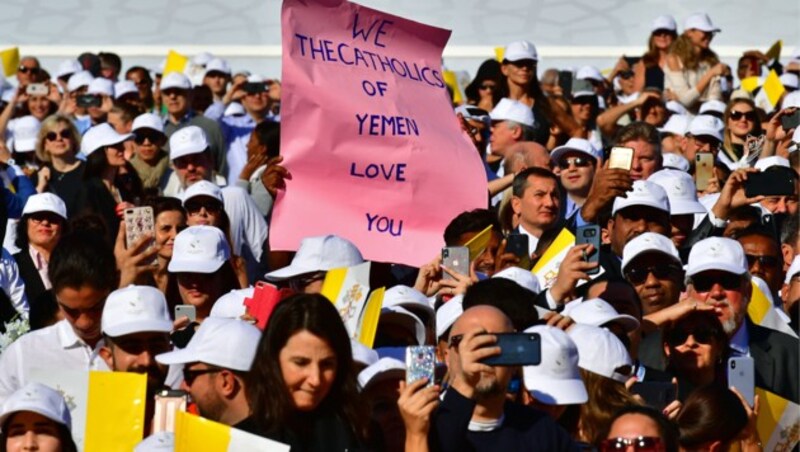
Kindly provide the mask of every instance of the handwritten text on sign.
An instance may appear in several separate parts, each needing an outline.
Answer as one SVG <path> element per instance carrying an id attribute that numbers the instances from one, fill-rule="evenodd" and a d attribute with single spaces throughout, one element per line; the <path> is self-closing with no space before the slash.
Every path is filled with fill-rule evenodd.
<path id="1" fill-rule="evenodd" d="M 303 237 L 334 233 L 354 241 L 367 259 L 419 265 L 437 254 L 442 241 L 441 232 L 451 219 L 463 211 L 486 205 L 485 175 L 479 157 L 455 121 L 442 76 L 441 53 L 450 33 L 341 0 L 285 0 L 282 12 L 283 61 L 282 154 L 293 177 L 276 202 L 270 240 L 273 249 L 295 249 Z"/>

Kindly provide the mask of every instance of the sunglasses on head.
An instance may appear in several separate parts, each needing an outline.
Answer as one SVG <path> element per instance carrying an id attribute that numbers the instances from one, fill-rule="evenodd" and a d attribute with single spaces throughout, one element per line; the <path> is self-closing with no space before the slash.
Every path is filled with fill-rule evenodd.
<path id="1" fill-rule="evenodd" d="M 153 144 L 157 144 L 163 142 L 163 135 L 156 132 L 146 132 L 136 131 L 134 134 L 135 143 L 140 145 L 144 143 L 146 139 Z"/>
<path id="2" fill-rule="evenodd" d="M 698 329 L 678 330 L 672 331 L 667 338 L 667 342 L 671 347 L 676 347 L 685 343 L 690 335 L 693 336 L 695 342 L 706 345 L 711 344 L 713 337 L 712 332 L 707 329 Z"/>
<path id="3" fill-rule="evenodd" d="M 569 158 L 563 158 L 558 161 L 558 167 L 563 170 L 568 169 L 572 165 L 579 168 L 589 167 L 592 163 L 591 159 L 587 157 L 573 157 Z"/>
<path id="4" fill-rule="evenodd" d="M 724 290 L 738 290 L 741 286 L 743 276 L 725 272 L 726 273 L 720 273 L 715 276 L 708 276 L 692 277 L 691 282 L 694 288 L 698 292 L 708 292 L 713 288 L 715 284 L 719 284 Z"/>
<path id="5" fill-rule="evenodd" d="M 755 111 L 744 112 L 732 110 L 730 114 L 730 119 L 737 121 L 745 117 L 748 121 L 754 122 L 758 119 Z"/>
<path id="6" fill-rule="evenodd" d="M 18 72 L 26 74 L 29 73 L 34 74 L 38 74 L 40 71 L 40 69 L 36 67 L 31 67 L 21 66 L 18 68 Z"/>
<path id="7" fill-rule="evenodd" d="M 615 451 L 623 451 L 628 450 L 629 445 L 633 447 L 634 451 L 645 452 L 655 452 L 661 449 L 661 439 L 657 437 L 640 436 L 636 438 L 620 438 L 622 437 L 607 439 L 601 442 L 600 447 L 600 452 Z"/>
<path id="8" fill-rule="evenodd" d="M 746 258 L 748 263 L 748 267 L 752 267 L 757 261 L 761 267 L 777 268 L 779 264 L 779 259 L 773 256 L 760 256 L 756 255 L 746 254 Z"/>
<path id="9" fill-rule="evenodd" d="M 682 270 L 678 267 L 673 265 L 653 265 L 655 266 L 643 267 L 633 267 L 625 271 L 626 279 L 635 285 L 639 285 L 643 283 L 647 280 L 648 275 L 652 273 L 658 280 L 677 279 L 680 275 Z"/>
<path id="10" fill-rule="evenodd" d="M 66 129 L 65 129 L 58 132 L 53 132 L 55 131 L 48 132 L 45 136 L 46 140 L 51 141 L 55 141 L 60 138 L 63 139 L 69 139 L 72 137 L 70 131 Z"/>

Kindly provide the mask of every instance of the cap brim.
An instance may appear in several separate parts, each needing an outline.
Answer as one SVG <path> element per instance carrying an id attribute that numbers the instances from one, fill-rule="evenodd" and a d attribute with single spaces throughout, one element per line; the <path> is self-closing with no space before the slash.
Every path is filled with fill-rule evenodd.
<path id="1" fill-rule="evenodd" d="M 604 324 L 607 324 L 611 322 L 616 322 L 621 325 L 622 325 L 626 332 L 631 332 L 640 327 L 640 323 L 637 319 L 632 316 L 625 314 L 620 314 L 606 321 Z"/>
<path id="2" fill-rule="evenodd" d="M 111 337 L 117 337 L 139 333 L 153 332 L 170 333 L 173 326 L 171 321 L 167 320 L 154 320 L 143 320 L 131 322 L 128 322 L 103 330 L 105 334 Z"/>
<path id="3" fill-rule="evenodd" d="M 703 205 L 696 201 L 690 201 L 682 201 L 670 202 L 671 215 L 682 215 L 700 213 L 704 214 L 708 212 Z"/>
<path id="4" fill-rule="evenodd" d="M 188 346 L 186 348 L 174 350 L 173 351 L 162 354 L 156 356 L 156 361 L 162 364 L 169 365 L 174 365 L 185 364 L 199 361 L 195 350 L 191 350 Z"/>
<path id="5" fill-rule="evenodd" d="M 647 200 L 638 200 L 629 204 L 625 202 L 629 200 L 626 198 L 622 198 L 623 202 L 619 203 L 623 205 L 621 205 L 612 209 L 612 216 L 621 210 L 631 207 L 649 207 L 665 212 L 669 213 L 669 211 L 664 209 L 662 205 L 655 201 Z"/>
<path id="6" fill-rule="evenodd" d="M 43 409 L 41 405 L 32 403 L 19 403 L 9 407 L 2 407 L 9 410 L 9 411 L 0 415 L 0 425 L 5 424 L 6 420 L 14 414 L 19 412 L 26 411 L 32 412 L 40 415 L 58 424 L 66 426 L 65 420 L 60 418 L 57 414 L 49 411 L 50 410 Z"/>
<path id="7" fill-rule="evenodd" d="M 313 273 L 319 271 L 324 271 L 326 270 L 306 268 L 294 265 L 289 265 L 289 266 L 279 269 L 269 273 L 265 274 L 265 279 L 269 281 L 281 281 L 295 277 L 301 275 L 309 273 Z"/>
<path id="8" fill-rule="evenodd" d="M 596 161 L 597 160 L 595 156 L 580 149 L 565 146 L 561 146 L 556 148 L 551 152 L 550 157 L 551 161 L 557 161 L 564 154 L 568 152 L 576 152 L 592 158 Z"/>
<path id="9" fill-rule="evenodd" d="M 216 272 L 225 262 L 217 262 L 213 260 L 203 260 L 203 261 L 180 259 L 173 256 L 168 266 L 168 271 L 172 273 L 181 273 L 185 272 L 192 273 L 203 273 L 207 274 Z"/>
<path id="10" fill-rule="evenodd" d="M 585 403 L 588 399 L 588 394 L 582 380 L 578 379 L 570 379 L 566 380 L 556 379 L 548 379 L 535 375 L 524 378 L 526 388 L 531 395 L 539 402 L 549 405 L 568 405 Z"/>
<path id="11" fill-rule="evenodd" d="M 624 273 L 625 270 L 636 258 L 645 253 L 659 253 L 670 258 L 675 263 L 682 267 L 682 263 L 679 258 L 677 258 L 673 255 L 659 248 L 650 248 L 648 249 L 643 249 L 638 251 L 627 259 L 623 259 L 621 269 Z"/>
<path id="12" fill-rule="evenodd" d="M 726 262 L 715 262 L 717 261 L 705 263 L 694 267 L 687 268 L 687 276 L 693 276 L 700 273 L 713 270 L 726 272 L 738 275 L 742 275 L 748 272 L 747 270 Z"/>

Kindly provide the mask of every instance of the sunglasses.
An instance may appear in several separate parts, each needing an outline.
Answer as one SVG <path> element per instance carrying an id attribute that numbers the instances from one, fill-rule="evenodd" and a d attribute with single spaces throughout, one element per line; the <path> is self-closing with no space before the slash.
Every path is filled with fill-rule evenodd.
<path id="1" fill-rule="evenodd" d="M 744 112 L 732 110 L 730 114 L 730 119 L 736 121 L 741 120 L 739 119 L 745 118 L 749 121 L 754 122 L 757 120 L 757 115 L 755 111 Z"/>
<path id="2" fill-rule="evenodd" d="M 495 89 L 495 85 L 489 84 L 482 84 L 484 85 L 480 85 L 479 89 L 484 90 L 493 90 Z"/>
<path id="3" fill-rule="evenodd" d="M 153 144 L 161 144 L 164 140 L 164 136 L 158 133 L 142 132 L 134 132 L 134 139 L 137 144 L 142 145 L 146 140 Z"/>
<path id="4" fill-rule="evenodd" d="M 208 374 L 218 373 L 222 371 L 222 369 L 213 368 L 205 369 L 191 370 L 184 368 L 183 371 L 183 378 L 187 386 L 191 386 L 196 378 L 201 375 Z"/>
<path id="5" fill-rule="evenodd" d="M 600 447 L 600 452 L 613 451 L 626 451 L 629 446 L 633 447 L 634 451 L 645 452 L 655 452 L 661 449 L 661 439 L 656 437 L 640 436 L 636 438 L 617 438 L 607 439 L 601 442 Z"/>
<path id="6" fill-rule="evenodd" d="M 634 76 L 634 72 L 632 71 L 623 71 L 619 73 L 619 77 L 626 80 L 631 78 Z"/>
<path id="7" fill-rule="evenodd" d="M 588 167 L 593 163 L 590 159 L 586 157 L 574 157 L 568 158 L 560 159 L 558 163 L 558 167 L 563 170 L 568 169 L 572 165 L 578 168 Z"/>
<path id="8" fill-rule="evenodd" d="M 652 32 L 652 35 L 658 36 L 669 35 L 674 35 L 675 33 L 674 31 L 667 29 L 657 29 Z"/>
<path id="9" fill-rule="evenodd" d="M 510 64 L 518 68 L 527 68 L 532 69 L 536 67 L 536 62 L 535 60 L 523 59 L 524 60 L 513 61 L 507 62 Z"/>
<path id="10" fill-rule="evenodd" d="M 658 280 L 674 279 L 678 279 L 681 273 L 681 269 L 673 265 L 653 265 L 655 266 L 643 267 L 635 267 L 628 269 L 625 273 L 626 279 L 634 285 L 639 285 L 645 282 L 649 274 L 653 274 Z"/>
<path id="11" fill-rule="evenodd" d="M 725 272 L 727 273 L 721 273 L 714 277 L 694 277 L 691 279 L 691 283 L 696 291 L 701 293 L 708 292 L 713 288 L 715 284 L 719 284 L 724 290 L 730 291 L 740 289 L 742 281 L 742 276 Z"/>
<path id="12" fill-rule="evenodd" d="M 218 200 L 212 199 L 190 199 L 185 202 L 184 206 L 187 212 L 192 215 L 197 213 L 204 209 L 211 214 L 219 214 L 223 208 L 222 204 Z"/>
<path id="13" fill-rule="evenodd" d="M 44 137 L 49 141 L 55 141 L 60 138 L 61 139 L 69 139 L 73 138 L 69 130 L 65 129 L 57 133 L 52 131 L 47 133 Z"/>
<path id="14" fill-rule="evenodd" d="M 707 329 L 691 329 L 687 330 L 675 330 L 670 333 L 666 339 L 667 343 L 672 347 L 676 347 L 685 343 L 690 335 L 693 336 L 695 342 L 706 345 L 711 344 L 713 337 L 712 332 Z"/>
<path id="15" fill-rule="evenodd" d="M 46 221 L 51 225 L 55 224 L 59 224 L 64 220 L 59 215 L 49 212 L 36 212 L 31 214 L 29 218 L 32 224 L 40 224 Z"/>
<path id="16" fill-rule="evenodd" d="M 290 279 L 287 283 L 288 287 L 292 290 L 296 292 L 301 292 L 309 285 L 317 281 L 323 280 L 326 276 L 326 272 L 320 271 L 322 272 L 316 272 L 309 275 L 299 276 L 295 278 Z"/>
<path id="17" fill-rule="evenodd" d="M 591 96 L 580 96 L 573 99 L 571 103 L 575 105 L 584 105 L 591 104 L 596 100 Z"/>
<path id="18" fill-rule="evenodd" d="M 35 67 L 31 67 L 21 66 L 18 68 L 18 72 L 25 74 L 29 73 L 34 74 L 38 74 L 40 71 L 40 69 Z"/>
<path id="19" fill-rule="evenodd" d="M 773 268 L 777 268 L 780 261 L 776 257 L 772 256 L 761 256 L 746 254 L 746 258 L 748 263 L 748 267 L 752 267 L 757 261 L 761 267 Z"/>

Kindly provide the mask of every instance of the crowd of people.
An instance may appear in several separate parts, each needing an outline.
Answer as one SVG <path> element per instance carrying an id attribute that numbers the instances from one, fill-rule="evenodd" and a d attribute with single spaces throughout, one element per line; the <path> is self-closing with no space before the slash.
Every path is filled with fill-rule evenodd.
<path id="1" fill-rule="evenodd" d="M 516 40 L 505 47 L 502 61 L 486 60 L 465 90 L 466 104 L 454 106 L 454 115 L 486 168 L 486 206 L 458 214 L 441 232 L 443 247 L 465 246 L 480 233 L 489 239 L 464 272 L 445 266 L 440 255 L 418 269 L 390 262 L 372 262 L 371 287 L 386 287 L 372 348 L 354 339 L 331 300 L 320 294 L 329 270 L 359 265 L 365 260 L 353 242 L 335 235 L 304 238 L 296 254 L 270 250 L 268 226 L 277 192 L 291 189 L 291 168 L 282 165 L 280 129 L 281 82 L 230 68 L 226 60 L 206 54 L 195 56 L 185 72 L 160 73 L 162 68 L 128 67 L 113 53 L 83 54 L 47 71 L 33 55 L 21 58 L 14 85 L 3 81 L 0 119 L 1 221 L 4 244 L 0 274 L 0 324 L 4 333 L 0 355 L 0 450 L 76 451 L 69 405 L 53 383 L 67 371 L 135 372 L 148 376 L 143 437 L 135 451 L 171 450 L 174 437 L 157 418 L 155 398 L 164 391 L 186 397 L 190 411 L 210 420 L 290 445 L 292 451 L 631 450 L 792 450 L 800 441 L 800 318 L 800 219 L 798 212 L 800 160 L 800 53 L 783 62 L 758 51 L 744 52 L 734 69 L 722 63 L 710 45 L 718 29 L 706 13 L 686 16 L 682 31 L 671 16 L 656 17 L 642 57 L 623 56 L 606 75 L 596 67 L 546 68 L 532 42 Z M 539 364 L 491 366 L 485 360 L 506 353 L 497 343 L 500 334 L 537 333 L 541 347 Z M 756 420 L 767 402 L 752 391 L 784 398 L 792 426 L 773 438 L 761 437 Z M 555 248 L 564 229 L 574 234 L 595 227 L 598 241 L 569 246 L 546 278 L 530 270 Z M 406 382 L 406 347 L 435 347 L 435 376 Z M 281 297 L 262 329 L 248 304 L 262 279 L 280 288 Z M 763 81 L 771 70 L 779 74 L 784 94 L 771 110 L 755 100 L 763 88 L 745 89 L 739 84 L 751 76 Z M 728 378 L 730 358 L 753 362 L 753 387 L 736 387 Z M 127 213 L 152 211 L 151 227 L 136 235 Z"/>

